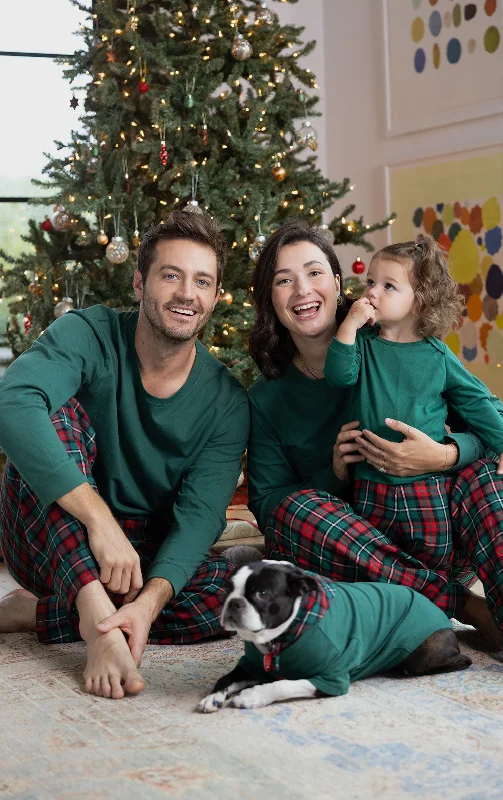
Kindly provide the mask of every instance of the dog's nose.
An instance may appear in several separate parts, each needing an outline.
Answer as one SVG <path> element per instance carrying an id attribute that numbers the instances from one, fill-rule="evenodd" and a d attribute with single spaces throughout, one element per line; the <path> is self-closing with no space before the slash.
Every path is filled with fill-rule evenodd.
<path id="1" fill-rule="evenodd" d="M 238 598 L 233 598 L 228 601 L 227 610 L 230 612 L 241 610 L 245 606 L 245 602 L 244 598 Z"/>

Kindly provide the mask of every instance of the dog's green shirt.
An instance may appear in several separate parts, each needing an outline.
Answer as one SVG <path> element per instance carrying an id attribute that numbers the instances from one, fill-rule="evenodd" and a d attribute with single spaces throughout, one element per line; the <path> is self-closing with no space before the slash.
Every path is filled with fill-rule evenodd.
<path id="1" fill-rule="evenodd" d="M 266 682 L 282 679 L 307 679 L 319 690 L 330 695 L 347 694 L 351 682 L 391 668 L 400 663 L 428 637 L 440 629 L 451 629 L 451 624 L 445 614 L 426 598 L 407 587 L 388 584 L 366 583 L 337 583 L 316 577 L 321 591 L 329 594 L 328 608 L 321 618 L 317 617 L 292 644 L 281 650 L 276 660 L 278 670 L 266 672 L 263 654 L 251 643 L 245 642 L 245 654 L 238 663 L 254 678 Z M 302 605 L 298 614 L 305 613 Z"/>

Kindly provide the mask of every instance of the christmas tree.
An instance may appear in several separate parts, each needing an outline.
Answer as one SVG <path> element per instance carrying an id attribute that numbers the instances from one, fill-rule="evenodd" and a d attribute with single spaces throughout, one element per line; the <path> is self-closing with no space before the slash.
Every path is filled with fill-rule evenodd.
<path id="1" fill-rule="evenodd" d="M 298 62 L 316 46 L 300 40 L 304 28 L 280 24 L 277 14 L 264 2 L 236 0 L 135 0 L 96 0 L 91 11 L 76 0 L 70 1 L 89 16 L 89 26 L 83 29 L 84 46 L 70 58 L 64 75 L 71 81 L 84 80 L 85 98 L 80 130 L 73 133 L 71 143 L 56 142 L 57 151 L 44 170 L 47 180 L 35 182 L 51 194 L 36 202 L 54 204 L 54 214 L 42 223 L 30 221 L 26 240 L 31 250 L 17 259 L 0 252 L 5 297 L 13 297 L 8 339 L 16 355 L 25 350 L 53 319 L 71 308 L 101 303 L 120 309 L 134 308 L 131 280 L 140 236 L 173 209 L 183 208 L 189 213 L 209 213 L 219 221 L 228 239 L 230 251 L 220 302 L 202 340 L 246 385 L 253 379 L 253 366 L 246 350 L 246 334 L 253 321 L 252 297 L 249 284 L 254 262 L 266 236 L 289 217 L 304 218 L 319 226 L 335 245 L 351 242 L 371 251 L 366 235 L 387 225 L 391 220 L 365 226 L 362 218 L 353 219 L 354 204 L 343 202 L 327 226 L 321 215 L 351 191 L 349 178 L 339 183 L 325 179 L 316 164 L 317 134 L 310 120 L 317 116 L 316 77 Z"/>

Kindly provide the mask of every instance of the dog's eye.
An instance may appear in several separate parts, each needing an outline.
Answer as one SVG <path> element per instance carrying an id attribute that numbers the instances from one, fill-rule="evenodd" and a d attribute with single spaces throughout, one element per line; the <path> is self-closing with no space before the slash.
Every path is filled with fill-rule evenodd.
<path id="1" fill-rule="evenodd" d="M 256 597 L 258 597 L 260 599 L 265 599 L 267 596 L 267 592 L 262 590 L 258 590 L 260 591 L 256 591 Z"/>

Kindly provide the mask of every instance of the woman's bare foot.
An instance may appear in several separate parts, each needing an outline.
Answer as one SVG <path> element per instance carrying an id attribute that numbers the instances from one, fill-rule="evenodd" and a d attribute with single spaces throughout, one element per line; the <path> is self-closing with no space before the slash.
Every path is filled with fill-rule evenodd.
<path id="1" fill-rule="evenodd" d="M 0 601 L 0 633 L 6 633 L 32 631 L 36 631 L 36 614 L 37 600 L 36 596 L 24 589 L 15 589 L 4 596 Z"/>
<path id="2" fill-rule="evenodd" d="M 488 608 L 485 598 L 470 592 L 461 612 L 456 612 L 456 618 L 460 623 L 472 625 L 480 634 L 489 647 L 494 650 L 501 650 L 503 647 L 503 635 L 495 623 Z"/>
<path id="3" fill-rule="evenodd" d="M 90 693 L 119 700 L 126 694 L 136 694 L 144 688 L 145 682 L 137 669 L 123 633 L 118 628 L 103 634 L 96 633 L 87 639 L 88 653 L 88 659 L 86 668 L 84 672 L 85 690 Z"/>

